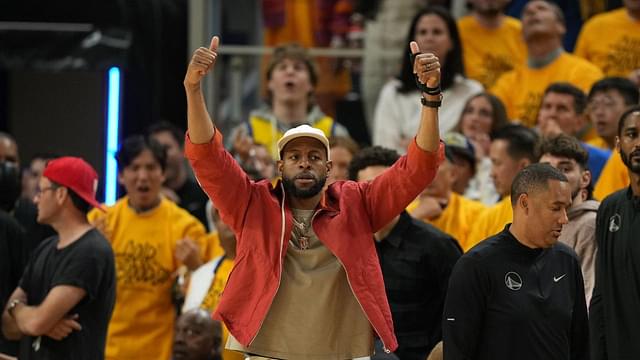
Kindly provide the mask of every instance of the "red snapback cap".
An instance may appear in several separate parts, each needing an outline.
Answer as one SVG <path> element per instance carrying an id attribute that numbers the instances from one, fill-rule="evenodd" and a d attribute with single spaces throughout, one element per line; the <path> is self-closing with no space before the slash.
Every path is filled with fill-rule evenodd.
<path id="1" fill-rule="evenodd" d="M 91 165 L 82 159 L 77 157 L 61 157 L 49 161 L 46 166 L 43 172 L 43 176 L 52 181 L 60 185 L 68 188 L 72 190 L 80 197 L 86 201 L 92 206 L 104 211 L 101 205 L 95 198 L 98 182 L 98 177 L 96 172 Z"/>

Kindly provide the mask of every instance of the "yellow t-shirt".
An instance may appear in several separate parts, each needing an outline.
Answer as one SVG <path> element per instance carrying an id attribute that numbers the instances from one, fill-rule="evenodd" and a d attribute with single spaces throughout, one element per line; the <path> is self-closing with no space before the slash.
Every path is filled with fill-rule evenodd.
<path id="1" fill-rule="evenodd" d="M 485 205 L 479 202 L 468 199 L 456 193 L 452 193 L 446 208 L 438 218 L 434 219 L 421 219 L 431 224 L 440 230 L 454 237 L 459 243 L 462 248 L 465 248 L 467 241 L 473 222 L 477 219 L 479 215 L 487 209 Z"/>
<path id="2" fill-rule="evenodd" d="M 502 100 L 507 110 L 508 117 L 513 121 L 518 120 L 525 125 L 531 127 L 536 125 L 538 112 L 544 91 L 553 82 L 568 82 L 579 88 L 585 92 L 589 91 L 593 83 L 604 76 L 599 68 L 583 59 L 563 52 L 558 58 L 548 65 L 539 69 L 534 69 L 527 66 L 518 66 L 513 70 L 502 75 L 490 91 Z"/>
<path id="3" fill-rule="evenodd" d="M 488 29 L 480 25 L 474 16 L 468 15 L 457 21 L 464 55 L 464 64 L 467 77 L 479 81 L 486 88 L 490 88 L 502 74 L 513 69 L 517 65 L 525 62 L 527 51 L 522 37 L 521 22 L 513 17 L 505 17 L 501 26 L 495 29 Z"/>
<path id="4" fill-rule="evenodd" d="M 619 9 L 597 15 L 585 23 L 578 38 L 574 53 L 588 60 L 600 68 L 606 76 L 628 76 L 631 71 L 640 68 L 640 20 L 635 20 L 629 16 L 627 11 L 624 7 Z"/>
<path id="5" fill-rule="evenodd" d="M 630 180 L 627 167 L 624 164 L 618 151 L 614 151 L 605 165 L 595 186 L 593 195 L 595 199 L 602 201 L 607 196 L 630 185 Z"/>
<path id="6" fill-rule="evenodd" d="M 506 224 L 512 222 L 513 218 L 513 213 L 510 196 L 503 199 L 495 205 L 481 213 L 473 225 L 466 244 L 462 249 L 466 252 L 474 246 L 485 239 L 498 233 L 503 230 Z"/>
<path id="7" fill-rule="evenodd" d="M 602 149 L 608 150 L 612 150 L 609 146 L 609 144 L 602 138 L 599 136 L 586 141 L 585 140 L 586 144 Z"/>
<path id="8" fill-rule="evenodd" d="M 587 143 L 593 142 L 595 143 L 599 143 L 600 141 L 604 141 L 598 134 L 596 128 L 590 124 L 589 123 L 588 128 L 584 129 L 584 128 L 575 136 L 581 141 Z"/>
<path id="9" fill-rule="evenodd" d="M 128 206 L 128 197 L 125 196 L 107 210 L 106 214 L 96 210 L 90 212 L 88 218 L 92 223 L 102 217 L 105 222 L 105 233 L 112 246 L 115 255 L 117 276 L 116 301 L 108 331 L 105 360 L 146 360 L 169 359 L 171 355 L 175 315 L 175 309 L 172 299 L 173 274 L 180 265 L 174 256 L 177 241 L 186 237 L 196 240 L 201 249 L 205 248 L 203 241 L 205 230 L 202 224 L 194 217 L 167 199 L 163 199 L 157 207 L 149 211 L 138 214 Z"/>

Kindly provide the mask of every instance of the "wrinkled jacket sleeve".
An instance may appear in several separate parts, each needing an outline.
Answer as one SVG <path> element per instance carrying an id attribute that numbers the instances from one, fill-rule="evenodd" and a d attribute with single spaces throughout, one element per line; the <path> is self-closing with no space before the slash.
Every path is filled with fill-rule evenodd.
<path id="1" fill-rule="evenodd" d="M 405 209 L 407 205 L 419 195 L 434 178 L 438 168 L 444 157 L 444 145 L 441 141 L 437 152 L 431 152 L 420 149 L 414 139 L 409 145 L 407 155 L 401 157 L 394 165 L 370 182 L 358 183 L 364 193 L 365 207 L 370 217 L 372 230 L 375 232 L 387 224 Z"/>
<path id="2" fill-rule="evenodd" d="M 185 141 L 185 154 L 189 161 L 200 185 L 212 200 L 215 208 L 219 210 L 222 220 L 238 234 L 243 226 L 245 214 L 252 194 L 252 182 L 233 157 L 224 147 L 221 133 L 217 128 L 213 137 L 209 143 L 201 144 L 193 144 L 187 133 Z"/>

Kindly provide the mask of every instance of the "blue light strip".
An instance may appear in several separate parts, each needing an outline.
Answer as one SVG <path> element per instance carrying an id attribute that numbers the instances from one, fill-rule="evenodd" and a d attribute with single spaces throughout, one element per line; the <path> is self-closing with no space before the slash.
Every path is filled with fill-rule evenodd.
<path id="1" fill-rule="evenodd" d="M 116 202 L 117 176 L 117 164 L 115 159 L 115 155 L 118 149 L 119 143 L 119 137 L 118 135 L 120 115 L 120 69 L 117 67 L 111 67 L 108 72 L 108 86 L 107 90 L 108 94 L 107 121 L 106 155 L 105 180 L 105 198 L 104 200 L 106 205 L 111 205 Z"/>

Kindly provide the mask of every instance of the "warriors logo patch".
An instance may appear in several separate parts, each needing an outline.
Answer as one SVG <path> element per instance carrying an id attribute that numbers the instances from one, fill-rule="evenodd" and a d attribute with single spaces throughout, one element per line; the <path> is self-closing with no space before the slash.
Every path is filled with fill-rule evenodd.
<path id="1" fill-rule="evenodd" d="M 611 216 L 609 220 L 609 232 L 613 232 L 612 233 L 616 232 L 620 229 L 621 221 L 621 216 L 618 214 L 614 214 L 616 215 Z"/>
<path id="2" fill-rule="evenodd" d="M 505 276 L 505 286 L 511 290 L 515 291 L 519 290 L 522 286 L 523 282 L 519 274 L 515 272 L 507 272 Z"/>

